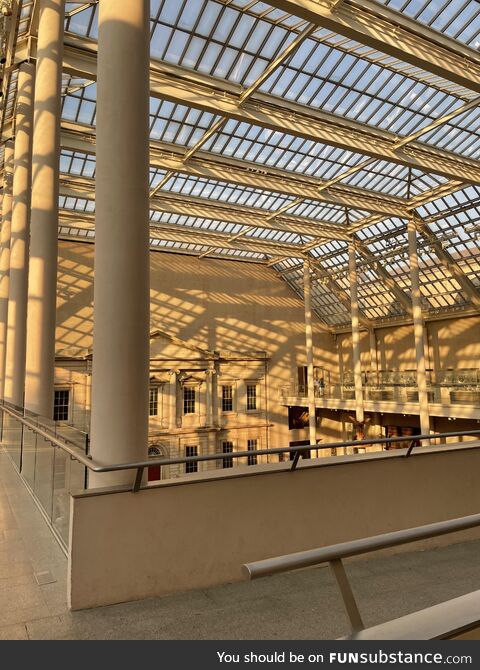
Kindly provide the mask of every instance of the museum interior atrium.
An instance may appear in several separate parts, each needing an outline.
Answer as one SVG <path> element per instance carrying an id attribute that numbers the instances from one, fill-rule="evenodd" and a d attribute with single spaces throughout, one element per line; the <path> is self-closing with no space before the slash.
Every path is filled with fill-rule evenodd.
<path id="1" fill-rule="evenodd" d="M 26 575 L 33 574 L 43 608 L 34 620 L 24 607 L 3 634 L 50 636 L 37 622 L 48 619 L 48 585 L 59 582 L 57 613 L 72 636 L 72 612 L 249 581 L 279 572 L 328 563 L 340 590 L 349 626 L 325 630 L 324 634 L 411 635 L 422 629 L 424 637 L 479 636 L 480 594 L 467 570 L 459 593 L 437 593 L 432 602 L 413 600 L 386 631 L 371 627 L 387 619 L 362 619 L 341 560 L 381 548 L 389 555 L 409 548 L 441 552 L 478 544 L 480 491 L 474 476 L 480 443 L 480 0 L 93 0 L 0 0 L 0 179 L 1 201 L 0 274 L 0 544 L 0 581 L 12 576 L 8 544 L 22 542 Z M 27 500 L 34 502 L 49 536 L 32 543 Z M 410 612 L 444 601 L 448 608 L 411 620 Z M 35 562 L 30 556 L 43 543 L 60 556 Z M 32 499 L 13 489 L 16 480 Z M 372 596 L 371 609 L 385 608 Z"/>

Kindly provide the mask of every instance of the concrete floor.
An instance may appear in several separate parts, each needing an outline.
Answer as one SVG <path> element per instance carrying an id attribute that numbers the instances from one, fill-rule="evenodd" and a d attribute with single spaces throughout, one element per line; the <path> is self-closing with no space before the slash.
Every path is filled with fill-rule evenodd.
<path id="1" fill-rule="evenodd" d="M 311 569 L 258 580 L 74 613 L 69 612 L 66 605 L 67 561 L 7 456 L 0 451 L 0 639 L 313 639 L 333 639 L 349 633 L 338 592 L 327 568 Z M 477 589 L 480 585 L 480 540 L 437 549 L 358 561 L 349 564 L 347 569 L 366 625 L 372 625 Z"/>

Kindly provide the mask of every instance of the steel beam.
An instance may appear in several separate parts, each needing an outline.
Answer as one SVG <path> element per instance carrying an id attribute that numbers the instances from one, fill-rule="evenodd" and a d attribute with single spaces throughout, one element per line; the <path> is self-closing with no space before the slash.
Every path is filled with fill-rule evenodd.
<path id="1" fill-rule="evenodd" d="M 305 217 L 294 216 L 277 218 L 271 222 L 267 218 L 268 210 L 263 211 L 259 208 L 228 204 L 205 198 L 166 192 L 158 192 L 155 197 L 151 198 L 151 209 L 156 211 L 227 222 L 249 227 L 275 230 L 313 237 L 327 238 L 336 240 L 341 239 L 350 239 L 345 226 L 327 221 L 309 219 Z M 60 180 L 60 194 L 67 197 L 82 198 L 95 201 L 95 183 L 93 179 L 62 174 Z"/>
<path id="2" fill-rule="evenodd" d="M 355 240 L 355 248 L 369 263 L 371 268 L 400 303 L 405 310 L 407 314 L 411 314 L 412 310 L 412 305 L 411 298 L 397 285 L 395 281 L 388 272 L 381 264 L 380 259 L 373 255 L 365 244 L 356 239 Z"/>
<path id="3" fill-rule="evenodd" d="M 332 7 L 329 0 L 271 0 L 269 4 L 294 15 L 384 53 L 393 56 L 480 94 L 480 55 L 461 43 L 438 32 L 398 12 L 370 0 L 346 0 L 338 7 Z"/>
<path id="4" fill-rule="evenodd" d="M 222 233 L 190 227 L 151 222 L 150 229 L 150 238 L 202 246 L 243 251 L 271 256 L 282 256 L 286 254 L 294 258 L 304 258 L 303 246 L 298 245 L 291 245 L 263 239 L 247 238 L 230 243 L 230 234 Z M 83 228 L 93 230 L 95 225 L 95 217 L 84 213 L 71 212 L 67 210 L 61 210 L 60 224 L 77 226 L 81 223 Z"/>
<path id="5" fill-rule="evenodd" d="M 470 279 L 463 271 L 451 254 L 447 250 L 442 247 L 442 242 L 437 237 L 426 222 L 422 221 L 421 217 L 414 215 L 414 221 L 420 235 L 435 249 L 435 254 L 440 262 L 460 286 L 463 291 L 477 310 L 480 310 L 480 292 Z"/>
<path id="6" fill-rule="evenodd" d="M 328 287 L 337 297 L 339 301 L 345 308 L 348 314 L 350 314 L 351 308 L 351 301 L 350 297 L 344 289 L 331 277 L 329 273 L 318 260 L 312 261 L 311 264 L 315 270 L 318 277 L 325 282 Z M 360 308 L 359 311 L 359 323 L 366 328 L 372 328 L 373 323 Z"/>
<path id="7" fill-rule="evenodd" d="M 253 163 L 200 151 L 184 164 L 183 148 L 177 145 L 159 142 L 151 142 L 150 153 L 150 162 L 152 166 L 163 170 L 201 177 L 303 198 L 339 205 L 389 216 L 407 217 L 406 200 L 354 187 L 336 184 L 323 191 L 318 190 L 323 184 L 322 180 L 288 171 L 263 166 Z M 95 155 L 95 129 L 89 126 L 63 121 L 61 144 L 65 148 Z"/>
<path id="8" fill-rule="evenodd" d="M 480 168 L 475 161 L 429 145 L 416 142 L 409 143 L 408 147 L 394 147 L 398 138 L 395 134 L 380 130 L 355 121 L 317 110 L 270 95 L 255 93 L 246 102 L 241 102 L 242 91 L 241 87 L 213 77 L 179 67 L 153 61 L 150 72 L 151 96 L 160 98 L 240 121 L 358 153 L 378 159 L 391 162 L 471 183 L 480 183 Z M 65 44 L 64 72 L 90 80 L 96 80 L 96 52 L 94 42 L 82 41 L 82 50 L 78 46 L 78 40 L 69 35 Z"/>

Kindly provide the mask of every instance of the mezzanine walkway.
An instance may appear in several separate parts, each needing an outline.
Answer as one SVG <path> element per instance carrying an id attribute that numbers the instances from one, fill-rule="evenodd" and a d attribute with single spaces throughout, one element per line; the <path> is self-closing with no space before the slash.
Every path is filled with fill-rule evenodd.
<path id="1" fill-rule="evenodd" d="M 280 575 L 265 579 L 73 613 L 68 611 L 66 603 L 66 583 L 67 561 L 7 456 L 0 451 L 0 639 L 332 639 L 349 633 L 341 601 L 328 569 L 324 567 Z M 437 549 L 355 561 L 349 565 L 348 570 L 366 625 L 372 625 L 477 589 L 480 583 L 480 541 L 472 541 Z"/>

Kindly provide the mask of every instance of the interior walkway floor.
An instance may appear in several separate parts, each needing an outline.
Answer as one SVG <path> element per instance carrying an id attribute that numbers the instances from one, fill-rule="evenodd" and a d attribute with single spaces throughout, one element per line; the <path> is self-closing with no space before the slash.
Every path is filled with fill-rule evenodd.
<path id="1" fill-rule="evenodd" d="M 323 567 L 247 582 L 74 613 L 68 611 L 66 603 L 67 561 L 7 456 L 0 451 L 0 639 L 333 639 L 349 633 L 339 596 L 328 569 Z M 477 589 L 480 583 L 480 541 L 472 541 L 432 550 L 372 558 L 349 563 L 348 570 L 366 625 L 372 625 Z"/>

